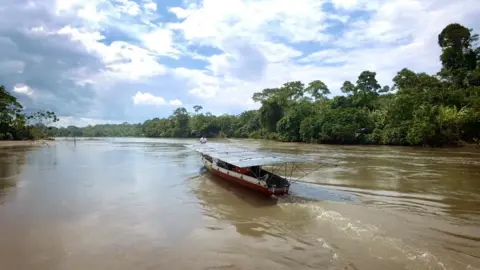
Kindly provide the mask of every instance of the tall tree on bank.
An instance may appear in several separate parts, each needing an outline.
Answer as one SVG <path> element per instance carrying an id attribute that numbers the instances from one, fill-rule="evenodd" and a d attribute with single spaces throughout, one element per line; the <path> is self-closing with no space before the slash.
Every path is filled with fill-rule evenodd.
<path id="1" fill-rule="evenodd" d="M 193 106 L 195 113 L 197 113 L 203 109 L 203 107 L 199 105 L 195 105 Z"/>
<path id="2" fill-rule="evenodd" d="M 326 99 L 330 92 L 326 84 L 320 80 L 316 80 L 309 83 L 307 89 L 306 87 L 305 92 L 309 93 L 315 100 L 316 101 L 323 99 Z"/>
<path id="3" fill-rule="evenodd" d="M 475 42 L 478 41 L 478 34 L 471 34 L 472 30 L 465 27 L 459 24 L 453 23 L 444 28 L 438 36 L 438 43 L 442 50 L 440 58 L 443 67 L 440 74 L 445 78 L 452 82 L 457 87 L 465 87 L 471 85 L 476 86 L 480 85 L 479 76 L 480 68 L 479 61 L 480 49 L 474 47 Z"/>

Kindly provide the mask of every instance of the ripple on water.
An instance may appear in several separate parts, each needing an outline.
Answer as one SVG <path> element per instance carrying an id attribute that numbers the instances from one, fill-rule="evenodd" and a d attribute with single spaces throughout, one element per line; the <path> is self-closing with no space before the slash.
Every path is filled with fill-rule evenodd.
<path id="1" fill-rule="evenodd" d="M 390 236 L 379 227 L 369 223 L 346 216 L 335 210 L 328 209 L 329 203 L 308 202 L 308 203 L 281 204 L 281 207 L 303 209 L 308 209 L 311 213 L 313 217 L 318 223 L 316 239 L 321 243 L 322 247 L 331 251 L 334 258 L 344 257 L 345 258 L 357 257 L 361 256 L 367 265 L 380 265 L 383 263 L 393 265 L 403 266 L 398 269 L 419 267 L 423 269 L 447 269 L 442 261 L 427 250 L 423 250 L 406 243 L 401 239 Z M 359 267 L 362 263 L 353 263 Z"/>

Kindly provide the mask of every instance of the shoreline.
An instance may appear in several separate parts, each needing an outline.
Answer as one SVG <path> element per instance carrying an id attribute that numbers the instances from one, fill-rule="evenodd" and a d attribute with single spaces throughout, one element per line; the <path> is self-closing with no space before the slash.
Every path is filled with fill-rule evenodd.
<path id="1" fill-rule="evenodd" d="M 0 140 L 0 149 L 5 148 L 13 147 L 28 146 L 35 146 L 46 145 L 50 145 L 52 141 L 44 140 L 38 140 L 34 141 L 26 140 L 21 140 L 17 141 L 11 140 L 4 140 L 6 141 Z"/>
<path id="2" fill-rule="evenodd" d="M 384 144 L 354 144 L 328 143 L 306 142 L 289 142 L 271 139 L 259 138 L 242 138 L 228 137 L 222 138 L 212 137 L 209 139 L 213 142 L 216 140 L 249 140 L 268 141 L 288 144 L 289 143 L 317 145 L 345 146 L 364 146 L 395 147 L 399 147 L 403 148 L 408 147 L 412 148 L 437 149 L 452 149 L 471 148 L 475 148 L 480 149 L 480 144 L 473 143 L 471 142 L 458 145 L 442 145 L 438 146 L 424 145 L 398 145 L 390 144 L 392 145 Z M 81 136 L 79 137 L 75 137 L 77 141 L 94 141 L 103 140 L 111 138 L 134 138 L 157 139 L 182 139 L 189 140 L 193 139 L 198 140 L 198 138 L 192 137 L 158 137 L 136 136 L 111 136 L 87 137 Z M 73 142 L 73 137 L 55 137 L 55 138 L 72 140 Z"/>

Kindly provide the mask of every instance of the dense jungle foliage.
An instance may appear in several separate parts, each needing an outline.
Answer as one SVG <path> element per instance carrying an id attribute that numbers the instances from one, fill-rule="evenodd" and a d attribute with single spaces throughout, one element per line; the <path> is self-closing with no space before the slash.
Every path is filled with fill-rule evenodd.
<path id="1" fill-rule="evenodd" d="M 22 105 L 18 102 L 16 98 L 7 91 L 4 86 L 0 85 L 0 140 L 30 140 L 43 139 L 55 136 L 55 130 L 50 127 L 53 123 L 59 121 L 54 112 L 48 111 L 40 111 L 29 114 L 24 113 Z"/>
<path id="2" fill-rule="evenodd" d="M 202 106 L 195 106 L 193 113 L 184 108 L 177 108 L 169 118 L 155 118 L 140 124 L 100 125 L 79 128 L 72 126 L 56 130 L 56 136 L 135 136 L 158 137 L 199 137 L 204 135 L 210 137 L 263 138 L 283 141 L 352 144 L 421 145 L 430 145 L 434 146 L 460 144 L 467 142 L 477 142 L 480 137 L 480 49 L 477 43 L 479 35 L 472 34 L 472 30 L 458 24 L 449 24 L 438 36 L 438 43 L 442 51 L 440 59 L 443 68 L 436 74 L 416 73 L 406 68 L 398 72 L 393 79 L 393 87 L 381 86 L 376 79 L 376 73 L 371 71 L 362 71 L 355 82 L 346 81 L 341 88 L 344 95 L 329 98 L 330 91 L 326 84 L 319 79 L 304 85 L 301 81 L 288 82 L 277 88 L 266 89 L 253 95 L 253 100 L 262 104 L 260 109 L 243 112 L 238 116 L 229 115 L 215 116 L 209 113 L 202 113 Z"/>

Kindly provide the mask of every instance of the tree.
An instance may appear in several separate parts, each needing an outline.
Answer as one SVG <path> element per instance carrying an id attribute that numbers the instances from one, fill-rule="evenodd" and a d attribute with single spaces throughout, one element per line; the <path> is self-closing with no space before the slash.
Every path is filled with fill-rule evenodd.
<path id="1" fill-rule="evenodd" d="M 0 139 L 13 139 L 18 136 L 16 134 L 18 130 L 14 130 L 14 120 L 18 118 L 18 120 L 22 118 L 21 112 L 23 108 L 21 104 L 17 100 L 17 99 L 8 92 L 3 85 L 0 85 Z"/>
<path id="2" fill-rule="evenodd" d="M 27 116 L 26 117 L 27 122 L 31 127 L 31 132 L 35 133 L 37 135 L 34 137 L 46 137 L 49 133 L 50 128 L 51 130 L 51 124 L 52 124 L 59 121 L 57 117 L 54 112 L 50 111 L 42 110 L 39 111 L 31 114 Z"/>
<path id="3" fill-rule="evenodd" d="M 277 123 L 284 115 L 284 108 L 281 102 L 277 99 L 270 99 L 262 102 L 262 105 L 259 111 L 260 119 L 259 117 L 261 126 L 265 128 L 269 132 L 275 132 L 276 130 Z"/>
<path id="4" fill-rule="evenodd" d="M 273 97 L 279 93 L 281 89 L 277 88 L 268 88 L 263 90 L 262 91 L 262 92 L 253 93 L 252 100 L 256 102 L 261 102 Z"/>
<path id="5" fill-rule="evenodd" d="M 203 107 L 199 105 L 194 105 L 196 106 L 193 106 L 195 113 L 197 113 L 203 109 Z"/>
<path id="6" fill-rule="evenodd" d="M 59 121 L 57 117 L 54 112 L 51 111 L 41 110 L 27 116 L 26 118 L 31 125 L 38 127 L 48 127 L 52 124 Z"/>
<path id="7" fill-rule="evenodd" d="M 367 71 L 363 71 L 359 76 L 357 80 L 357 86 L 358 92 L 363 93 L 370 94 L 374 93 L 375 95 L 377 92 L 381 87 L 378 83 L 376 79 L 376 72 Z"/>
<path id="8" fill-rule="evenodd" d="M 472 48 L 473 43 L 478 40 L 478 34 L 472 35 L 471 30 L 457 23 L 453 23 L 446 26 L 438 36 L 438 44 L 442 49 L 442 53 L 440 57 L 443 67 L 447 69 L 451 69 L 470 68 L 471 71 L 476 68 L 476 52 Z M 470 62 L 473 58 L 475 61 Z"/>
<path id="9" fill-rule="evenodd" d="M 355 94 L 356 92 L 356 87 L 349 81 L 345 81 L 342 86 L 341 89 L 342 92 L 344 93 L 351 94 Z"/>
<path id="10" fill-rule="evenodd" d="M 467 107 L 464 107 L 458 110 L 455 106 L 453 107 L 446 106 L 440 105 L 437 110 L 436 121 L 438 124 L 440 135 L 444 137 L 442 141 L 449 142 L 456 142 L 460 140 L 462 136 L 461 131 L 461 127 L 471 120 L 475 117 L 474 113 L 472 109 Z"/>
<path id="11" fill-rule="evenodd" d="M 474 48 L 473 45 L 478 39 L 478 34 L 471 34 L 472 30 L 465 27 L 457 23 L 453 23 L 446 26 L 438 36 L 438 43 L 442 50 L 440 58 L 443 67 L 440 73 L 440 75 L 458 87 L 464 87 L 470 85 L 480 85 L 478 80 L 477 69 L 480 52 L 479 48 Z"/>
<path id="12" fill-rule="evenodd" d="M 282 98 L 284 99 L 297 100 L 304 96 L 304 85 L 302 82 L 298 81 L 294 81 L 292 82 L 288 82 L 286 83 L 281 87 L 279 92 Z"/>
<path id="13" fill-rule="evenodd" d="M 22 112 L 23 107 L 17 100 L 16 98 L 7 91 L 3 85 L 0 85 L 0 139 L 16 139 L 16 140 L 41 138 L 47 136 L 48 126 L 54 122 L 58 122 L 58 119 L 54 113 L 49 111 L 40 111 L 27 116 Z"/>
<path id="14" fill-rule="evenodd" d="M 278 122 L 276 127 L 279 134 L 279 138 L 284 141 L 291 141 L 296 142 L 301 141 L 300 129 L 302 121 L 313 113 L 314 108 L 310 101 L 303 101 L 292 107 L 288 109 L 284 116 Z"/>
<path id="15" fill-rule="evenodd" d="M 330 94 L 330 92 L 328 88 L 325 83 L 324 83 L 320 80 L 317 80 L 310 82 L 307 88 L 305 89 L 307 93 L 311 94 L 314 99 L 316 100 L 325 99 L 328 94 Z"/>
<path id="16" fill-rule="evenodd" d="M 354 97 L 356 102 L 358 106 L 364 107 L 368 107 L 370 109 L 374 109 L 376 100 L 377 100 L 379 94 L 378 92 L 381 88 L 380 84 L 376 81 L 376 73 L 369 71 L 363 71 L 359 76 L 356 83 L 356 89 Z"/>
<path id="17" fill-rule="evenodd" d="M 267 88 L 259 92 L 253 94 L 252 100 L 256 102 L 261 102 L 266 101 L 271 99 L 275 99 L 279 102 L 285 105 L 290 101 L 298 100 L 304 96 L 305 89 L 303 83 L 299 81 L 295 81 L 291 82 L 284 83 L 280 88 Z"/>
<path id="18" fill-rule="evenodd" d="M 182 107 L 175 109 L 171 118 L 172 121 L 174 126 L 173 131 L 174 137 L 187 137 L 190 135 L 189 124 L 189 117 L 188 113 L 186 109 Z"/>

